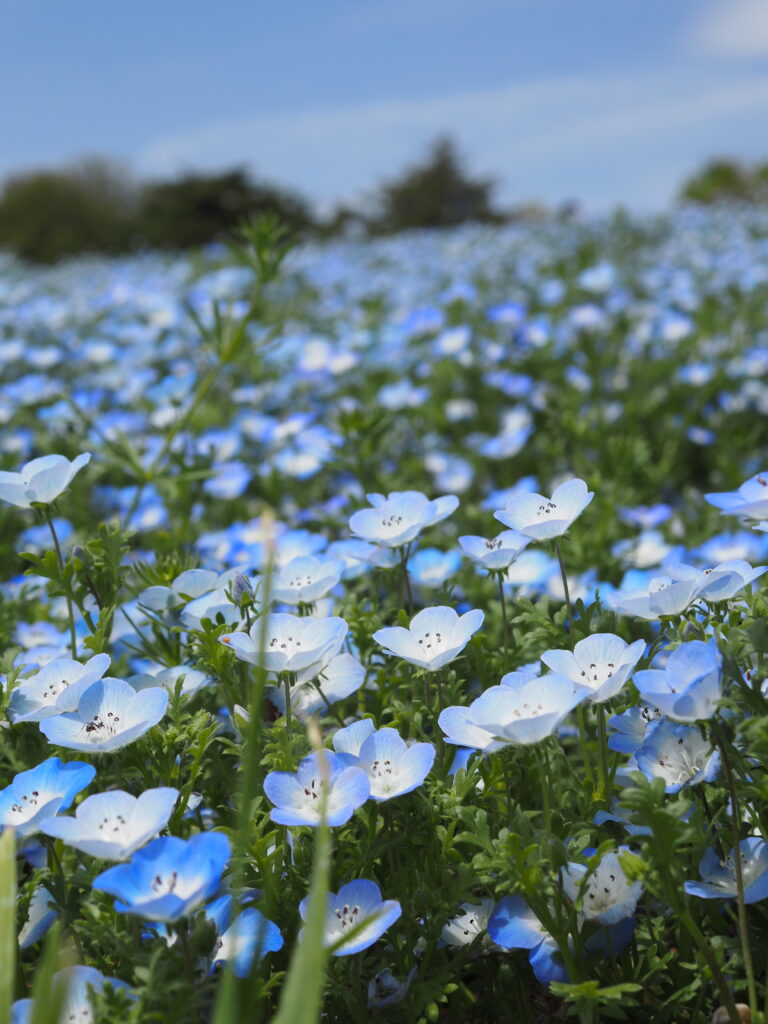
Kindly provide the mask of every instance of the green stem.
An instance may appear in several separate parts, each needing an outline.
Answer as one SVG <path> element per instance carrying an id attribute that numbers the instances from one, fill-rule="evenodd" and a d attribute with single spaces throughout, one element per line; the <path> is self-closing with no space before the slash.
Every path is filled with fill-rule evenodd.
<path id="1" fill-rule="evenodd" d="M 286 727 L 289 732 L 292 724 L 291 710 L 290 675 L 286 672 L 283 679 L 284 684 L 285 704 Z"/>
<path id="2" fill-rule="evenodd" d="M 413 615 L 413 600 L 407 564 L 409 551 L 409 547 L 407 546 L 401 548 L 401 566 L 404 592 L 408 614 Z"/>
<path id="3" fill-rule="evenodd" d="M 564 588 L 565 601 L 567 610 L 568 621 L 566 627 L 566 632 L 570 632 L 572 628 L 573 619 L 571 602 L 567 578 L 564 564 L 560 546 L 559 539 L 554 539 L 554 547 L 558 560 Z"/>
<path id="4" fill-rule="evenodd" d="M 710 970 L 718 988 L 721 1000 L 729 1015 L 731 1024 L 742 1024 L 742 1019 L 737 1009 L 733 995 L 721 970 L 711 946 L 701 931 L 690 913 L 680 899 L 678 887 L 670 872 L 669 865 L 659 863 L 657 867 L 661 878 L 664 883 L 669 904 L 699 949 Z"/>
<path id="5" fill-rule="evenodd" d="M 503 585 L 503 571 L 499 571 L 497 575 L 502 619 L 502 652 L 505 659 L 508 651 L 508 623 L 506 609 L 506 602 Z"/>
<path id="6" fill-rule="evenodd" d="M 585 777 L 594 791 L 594 783 L 588 743 L 588 738 L 583 703 L 580 703 L 577 707 L 577 721 L 580 739 Z"/>
<path id="7" fill-rule="evenodd" d="M 600 749 L 601 766 L 602 780 L 601 778 L 602 797 L 608 803 L 610 799 L 611 778 L 608 759 L 608 751 L 605 707 L 603 703 L 597 703 L 596 708 Z"/>
<path id="8" fill-rule="evenodd" d="M 727 742 L 713 722 L 713 732 L 720 751 L 724 774 L 730 798 L 734 870 L 736 883 L 737 899 L 738 925 L 746 976 L 750 1010 L 753 1020 L 757 1019 L 758 1008 L 757 993 L 744 898 L 744 883 L 740 847 L 740 821 L 738 797 Z"/>
<path id="9" fill-rule="evenodd" d="M 57 559 L 63 582 L 64 561 L 61 549 L 52 518 L 49 506 L 45 507 L 45 516 L 53 541 L 56 553 Z M 70 642 L 72 659 L 76 661 L 77 653 L 77 644 L 75 628 L 73 605 L 70 595 L 67 593 L 66 598 L 68 613 L 70 637 Z"/>

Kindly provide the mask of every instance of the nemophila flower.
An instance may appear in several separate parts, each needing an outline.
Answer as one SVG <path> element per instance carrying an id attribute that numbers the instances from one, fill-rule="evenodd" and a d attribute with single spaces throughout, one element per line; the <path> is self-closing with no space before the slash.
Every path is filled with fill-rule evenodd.
<path id="1" fill-rule="evenodd" d="M 684 564 L 673 564 L 666 567 L 667 572 L 674 580 L 689 581 L 695 580 L 697 584 L 696 597 L 712 603 L 730 599 L 768 570 L 768 566 L 758 566 L 753 568 L 747 561 L 734 559 L 719 564 L 711 568 L 700 570 Z"/>
<path id="2" fill-rule="evenodd" d="M 375 566 L 381 568 L 392 568 L 400 562 L 399 553 L 393 549 L 383 548 L 371 543 L 354 538 L 348 538 L 334 542 L 329 546 L 327 551 L 329 558 L 343 562 L 342 580 L 351 580 L 357 578 L 369 570 L 370 566 Z"/>
<path id="3" fill-rule="evenodd" d="M 169 696 L 165 688 L 157 687 L 136 691 L 125 681 L 108 677 L 94 683 L 83 693 L 75 713 L 60 714 L 40 722 L 40 728 L 50 743 L 71 749 L 93 753 L 113 752 L 136 740 L 161 720 L 166 712 Z"/>
<path id="4" fill-rule="evenodd" d="M 20 949 L 24 950 L 38 942 L 47 932 L 59 915 L 56 905 L 51 902 L 51 896 L 46 886 L 40 885 L 34 889 L 29 905 L 27 919 L 19 934 L 18 940 Z"/>
<path id="5" fill-rule="evenodd" d="M 491 731 L 478 725 L 473 716 L 473 703 L 470 707 L 460 706 L 450 706 L 442 711 L 438 720 L 440 727 L 445 734 L 446 742 L 468 749 L 467 755 L 456 762 L 459 767 L 465 767 L 469 754 L 477 750 L 488 753 L 500 749 L 506 745 L 504 741 L 496 739 Z M 526 667 L 520 670 L 506 674 L 500 682 L 501 686 L 517 687 L 538 676 L 538 668 Z"/>
<path id="6" fill-rule="evenodd" d="M 569 861 L 562 873 L 563 890 L 573 903 L 581 896 L 582 902 L 581 908 L 586 921 L 595 921 L 604 925 L 612 925 L 633 915 L 643 890 L 641 881 L 630 883 L 623 870 L 616 852 L 605 853 L 597 866 L 591 870 L 585 865 Z"/>
<path id="7" fill-rule="evenodd" d="M 752 477 L 740 486 L 738 491 L 709 493 L 704 495 L 706 502 L 721 510 L 724 515 L 738 515 L 745 518 L 756 520 L 768 520 L 768 472 L 760 472 Z"/>
<path id="8" fill-rule="evenodd" d="M 513 683 L 491 687 L 479 696 L 471 705 L 472 722 L 490 734 L 496 739 L 515 744 L 531 744 L 539 742 L 554 732 L 572 709 L 584 699 L 585 690 L 575 688 L 571 680 L 556 674 L 550 674 L 542 677 L 531 679 L 524 676 Z"/>
<path id="9" fill-rule="evenodd" d="M 622 507 L 618 511 L 618 515 L 621 520 L 629 525 L 634 525 L 646 530 L 653 529 L 670 519 L 672 515 L 672 507 L 665 503 L 658 503 L 651 506 Z"/>
<path id="10" fill-rule="evenodd" d="M 434 548 L 425 548 L 419 550 L 408 559 L 408 568 L 412 581 L 417 585 L 427 589 L 436 589 L 444 585 L 459 570 L 461 563 L 461 554 L 455 550 L 444 552 Z"/>
<path id="11" fill-rule="evenodd" d="M 366 674 L 364 666 L 352 655 L 348 653 L 336 654 L 327 664 L 320 663 L 301 673 L 296 684 L 291 686 L 291 711 L 301 718 L 306 718 L 349 696 L 360 688 L 364 683 Z M 269 686 L 266 692 L 269 699 L 281 712 L 285 712 L 285 692 L 283 686 Z"/>
<path id="12" fill-rule="evenodd" d="M 670 654 L 664 668 L 646 670 L 635 673 L 634 681 L 642 699 L 665 715 L 678 721 L 689 722 L 712 717 L 721 696 L 721 658 L 715 640 L 707 642 L 691 641 L 682 644 Z"/>
<path id="13" fill-rule="evenodd" d="M 719 774 L 720 757 L 699 729 L 676 724 L 664 718 L 653 730 L 649 730 L 643 742 L 634 755 L 639 768 L 649 779 L 661 778 L 665 781 L 667 793 L 678 793 L 682 788 L 705 781 L 710 782 Z"/>
<path id="14" fill-rule="evenodd" d="M 25 837 L 37 831 L 42 821 L 69 807 L 77 794 L 91 782 L 96 773 L 94 766 L 81 762 L 64 763 L 57 757 L 52 757 L 31 769 L 18 773 L 10 785 L 0 792 L 0 828 L 13 828 L 19 837 Z"/>
<path id="15" fill-rule="evenodd" d="M 471 560 L 484 569 L 491 571 L 498 571 L 509 568 L 531 541 L 531 537 L 526 537 L 514 530 L 505 530 L 492 539 L 471 535 L 459 537 L 459 544 L 462 550 Z"/>
<path id="16" fill-rule="evenodd" d="M 494 516 L 506 526 L 533 540 L 542 540 L 551 539 L 563 535 L 594 497 L 594 493 L 588 491 L 587 485 L 581 479 L 572 479 L 558 486 L 553 493 L 551 499 L 535 493 L 521 493 L 510 498 L 505 508 L 494 512 Z"/>
<path id="17" fill-rule="evenodd" d="M 586 698 L 596 703 L 607 701 L 618 693 L 631 676 L 635 666 L 644 653 L 645 641 L 639 640 L 630 645 L 616 635 L 607 633 L 595 633 L 579 641 L 572 652 L 565 650 L 548 650 L 541 655 L 541 661 L 554 672 L 569 679 L 575 684 L 587 690 Z"/>
<path id="18" fill-rule="evenodd" d="M 343 956 L 355 954 L 371 946 L 401 915 L 401 906 L 397 900 L 382 900 L 379 886 L 372 881 L 361 879 L 343 885 L 338 893 L 328 893 L 323 942 L 326 948 L 330 948 L 334 956 Z M 309 896 L 300 902 L 299 909 L 302 920 L 306 920 L 309 903 Z"/>
<path id="19" fill-rule="evenodd" d="M 231 964 L 236 976 L 240 978 L 247 977 L 255 960 L 259 962 L 268 953 L 283 948 L 283 939 L 279 928 L 256 908 L 250 907 L 243 910 L 234 921 L 217 939 L 212 960 L 212 966 Z"/>
<path id="20" fill-rule="evenodd" d="M 210 592 L 216 587 L 221 578 L 217 573 L 204 569 L 191 569 L 183 572 L 176 577 L 170 585 L 153 585 L 142 591 L 138 600 L 142 606 L 162 615 Z"/>
<path id="21" fill-rule="evenodd" d="M 62 840 L 65 844 L 92 856 L 107 860 L 125 860 L 161 832 L 168 822 L 179 794 L 175 788 L 163 787 L 147 790 L 137 798 L 119 789 L 93 795 L 87 798 L 77 807 L 75 817 L 58 816 L 41 821 L 40 832 Z"/>
<path id="22" fill-rule="evenodd" d="M 272 600 L 291 605 L 302 603 L 311 603 L 325 596 L 340 580 L 344 567 L 341 561 L 321 558 L 311 555 L 295 557 L 285 565 L 277 569 L 272 580 L 270 593 Z"/>
<path id="23" fill-rule="evenodd" d="M 35 459 L 25 464 L 19 472 L 0 472 L 0 499 L 16 507 L 26 509 L 36 504 L 50 504 L 64 492 L 78 471 L 90 461 L 91 453 L 83 453 L 70 462 L 65 456 L 52 454 Z"/>
<path id="24" fill-rule="evenodd" d="M 166 667 L 158 665 L 152 665 L 148 671 L 131 676 L 128 681 L 135 690 L 140 691 L 159 686 L 166 688 L 170 694 L 174 692 L 178 681 L 183 679 L 181 691 L 184 695 L 194 694 L 212 683 L 213 679 L 200 670 L 187 665 L 177 665 Z"/>
<path id="25" fill-rule="evenodd" d="M 475 904 L 467 902 L 461 904 L 461 913 L 451 918 L 442 929 L 441 939 L 446 945 L 459 948 L 469 945 L 478 937 L 486 933 L 489 919 L 495 907 L 495 901 L 489 898 L 483 898 L 479 904 Z"/>
<path id="26" fill-rule="evenodd" d="M 369 982 L 367 990 L 367 1003 L 368 1009 L 385 1007 L 396 1004 L 402 1000 L 410 987 L 411 983 L 418 973 L 416 968 L 412 968 L 404 982 L 400 982 L 389 969 L 378 972 Z"/>
<path id="27" fill-rule="evenodd" d="M 683 613 L 695 599 L 698 593 L 698 579 L 676 580 L 668 575 L 653 578 L 646 590 L 616 590 L 607 595 L 607 604 L 618 613 L 649 620 L 653 620 L 665 615 L 675 615 Z"/>
<path id="28" fill-rule="evenodd" d="M 661 712 L 659 708 L 652 705 L 645 705 L 630 708 L 623 712 L 610 718 L 608 724 L 613 731 L 608 738 L 608 747 L 614 751 L 632 755 L 640 747 L 649 731 L 661 720 Z"/>
<path id="29" fill-rule="evenodd" d="M 568 980 L 568 974 L 563 964 L 557 944 L 521 896 L 505 896 L 495 908 L 488 921 L 488 935 L 493 942 L 504 949 L 521 949 L 529 951 L 529 962 L 538 981 L 546 987 L 555 981 L 564 982 Z"/>
<path id="30" fill-rule="evenodd" d="M 425 609 L 415 615 L 408 628 L 400 627 L 386 627 L 375 632 L 373 638 L 386 652 L 430 671 L 437 670 L 450 662 L 464 649 L 471 637 L 480 627 L 484 619 L 484 611 L 474 609 L 460 616 L 451 608 L 444 605 Z"/>
<path id="31" fill-rule="evenodd" d="M 285 671 L 296 672 L 304 670 L 328 657 L 330 652 L 337 653 L 347 634 L 347 624 L 343 619 L 336 617 L 317 618 L 296 616 L 285 613 L 268 614 L 266 624 L 261 620 L 256 621 L 249 632 L 239 632 L 223 635 L 219 640 L 234 651 L 237 657 L 252 664 L 262 663 L 267 671 L 278 674 Z M 261 649 L 262 634 L 264 638 L 264 650 Z"/>
<path id="32" fill-rule="evenodd" d="M 735 859 L 734 849 L 731 849 L 725 859 L 721 859 L 719 855 L 713 848 L 708 848 L 699 864 L 699 871 L 703 881 L 685 881 L 684 886 L 686 893 L 705 899 L 722 898 L 736 898 L 737 894 Z M 738 855 L 740 859 L 745 903 L 754 903 L 768 898 L 768 844 L 762 838 L 750 836 L 740 842 Z"/>
<path id="33" fill-rule="evenodd" d="M 370 794 L 370 782 L 365 771 L 332 753 L 326 751 L 321 755 L 314 752 L 302 760 L 296 772 L 270 772 L 264 780 L 264 793 L 275 806 L 270 814 L 271 820 L 279 824 L 294 826 L 306 825 L 316 827 L 321 824 L 321 798 L 324 788 L 327 794 L 325 811 L 327 823 L 332 827 L 340 826 L 349 820 L 357 807 L 365 803 Z"/>
<path id="34" fill-rule="evenodd" d="M 64 996 L 57 1020 L 65 1024 L 72 1022 L 79 1024 L 92 1024 L 94 1018 L 91 991 L 101 992 L 107 983 L 114 989 L 128 990 L 129 986 L 123 981 L 105 976 L 94 967 L 74 966 L 60 970 L 53 975 L 52 984 L 52 993 L 62 992 Z M 28 998 L 14 1002 L 12 1011 L 11 1024 L 31 1024 L 36 1007 L 34 999 Z"/>
<path id="35" fill-rule="evenodd" d="M 134 854 L 129 862 L 108 869 L 95 878 L 93 888 L 116 897 L 115 909 L 119 912 L 133 914 L 151 921 L 173 922 L 187 916 L 216 893 L 231 852 L 229 839 L 221 832 L 206 832 L 195 835 L 187 841 L 171 836 L 156 839 Z"/>
<path id="36" fill-rule="evenodd" d="M 410 543 L 426 528 L 448 517 L 458 507 L 459 499 L 453 495 L 446 495 L 430 501 L 423 493 L 415 491 L 392 492 L 386 496 L 379 494 L 370 494 L 366 496 L 372 507 L 359 510 L 352 515 L 349 522 L 352 533 L 365 540 L 390 548 L 402 547 Z"/>
<path id="37" fill-rule="evenodd" d="M 423 742 L 408 745 L 394 728 L 383 728 L 375 731 L 372 719 L 363 719 L 351 726 L 336 732 L 334 736 L 334 749 L 349 758 L 355 758 L 354 763 L 365 771 L 370 783 L 370 798 L 380 802 L 408 793 L 422 785 L 434 762 L 436 750 L 431 743 Z"/>
<path id="38" fill-rule="evenodd" d="M 106 654 L 96 654 L 84 664 L 65 658 L 53 659 L 34 675 L 22 680 L 12 692 L 9 704 L 9 718 L 13 723 L 36 722 L 61 713 L 75 711 L 83 692 L 93 683 L 103 677 L 110 664 L 110 657 Z"/>

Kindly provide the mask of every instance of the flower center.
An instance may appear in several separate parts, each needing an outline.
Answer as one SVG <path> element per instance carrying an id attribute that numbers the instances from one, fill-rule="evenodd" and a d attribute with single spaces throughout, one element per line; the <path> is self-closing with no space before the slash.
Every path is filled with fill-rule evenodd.
<path id="1" fill-rule="evenodd" d="M 546 503 L 539 506 L 537 512 L 538 519 L 543 519 L 550 515 L 557 510 L 557 504 L 551 501 L 547 501 Z"/>
<path id="2" fill-rule="evenodd" d="M 114 818 L 104 817 L 102 822 L 99 825 L 99 830 L 111 831 L 114 833 L 120 833 L 126 826 L 126 821 L 122 815 L 118 814 Z"/>
<path id="3" fill-rule="evenodd" d="M 356 905 L 351 908 L 346 903 L 341 909 L 337 908 L 335 914 L 339 922 L 341 928 L 344 929 L 348 927 L 353 928 L 358 922 L 358 917 L 361 909 Z"/>
<path id="4" fill-rule="evenodd" d="M 16 802 L 11 805 L 11 812 L 25 820 L 30 817 L 34 813 L 33 809 L 39 805 L 39 799 L 40 795 L 38 790 L 34 790 L 29 794 L 23 794 Z"/>
<path id="5" fill-rule="evenodd" d="M 418 644 L 423 646 L 428 650 L 435 646 L 440 646 L 443 642 L 443 638 L 440 632 L 431 633 L 427 632 L 423 637 L 418 639 Z"/>

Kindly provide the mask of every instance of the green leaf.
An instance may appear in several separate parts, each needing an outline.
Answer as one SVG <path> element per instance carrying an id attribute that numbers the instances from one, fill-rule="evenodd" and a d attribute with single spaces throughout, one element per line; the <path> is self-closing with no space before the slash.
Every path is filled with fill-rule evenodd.
<path id="1" fill-rule="evenodd" d="M 316 830 L 315 849 L 307 917 L 302 937 L 294 950 L 277 1012 L 271 1024 L 315 1024 L 320 1018 L 321 1006 L 328 952 L 324 944 L 324 926 L 330 877 L 331 857 L 330 831 L 324 817 L 321 826 Z"/>
<path id="2" fill-rule="evenodd" d="M 16 920 L 16 845 L 14 831 L 6 829 L 0 836 L 0 1021 L 10 1020 L 10 1009 L 13 1002 L 17 943 Z"/>
<path id="3" fill-rule="evenodd" d="M 33 1003 L 30 1015 L 30 1024 L 58 1024 L 67 994 L 66 987 L 60 978 L 55 982 L 54 975 L 61 966 L 61 939 L 59 923 L 56 923 L 48 934 L 42 955 L 36 967 L 31 995 Z"/>

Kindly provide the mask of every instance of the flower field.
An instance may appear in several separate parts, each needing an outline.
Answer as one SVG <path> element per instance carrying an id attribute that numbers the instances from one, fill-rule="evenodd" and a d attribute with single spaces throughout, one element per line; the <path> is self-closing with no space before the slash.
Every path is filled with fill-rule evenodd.
<path id="1" fill-rule="evenodd" d="M 735 206 L 652 219 L 563 217 L 294 247 L 271 221 L 254 223 L 233 242 L 195 256 L 76 261 L 43 271 L 4 260 L 0 272 L 0 1022 L 334 1022 L 768 1022 L 768 600 L 768 216 Z"/>

